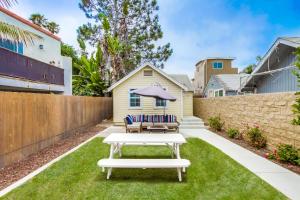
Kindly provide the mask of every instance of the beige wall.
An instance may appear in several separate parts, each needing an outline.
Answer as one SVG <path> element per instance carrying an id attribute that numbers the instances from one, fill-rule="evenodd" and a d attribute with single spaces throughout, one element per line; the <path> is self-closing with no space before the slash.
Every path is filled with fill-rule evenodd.
<path id="1" fill-rule="evenodd" d="M 242 130 L 245 128 L 245 124 L 253 125 L 257 124 L 263 129 L 268 140 L 269 147 L 273 148 L 276 144 L 283 143 L 289 143 L 295 145 L 300 148 L 300 126 L 295 126 L 291 124 L 291 122 L 294 116 L 291 110 L 291 106 L 295 100 L 295 95 L 292 93 L 275 93 L 271 94 L 265 94 L 242 96 L 223 97 L 199 99 L 201 98 L 194 98 L 194 115 L 198 116 L 206 121 L 207 121 L 210 116 L 216 116 L 220 115 L 221 119 L 225 121 L 225 128 L 232 127 Z"/>
<path id="2" fill-rule="evenodd" d="M 193 116 L 193 92 L 184 92 L 183 101 L 183 116 Z"/>
<path id="3" fill-rule="evenodd" d="M 34 33 L 44 38 L 40 41 L 35 41 L 35 45 L 29 44 L 26 46 L 27 45 L 23 45 L 24 55 L 35 59 L 49 64 L 50 61 L 55 61 L 55 66 L 62 67 L 61 48 L 60 49 L 61 42 L 37 30 L 32 27 L 27 25 L 4 13 L 0 11 L 0 20 L 9 24 L 14 25 L 20 28 Z M 40 49 L 38 45 L 43 45 L 45 49 Z"/>
<path id="4" fill-rule="evenodd" d="M 156 83 L 158 83 L 163 87 L 167 89 L 173 96 L 178 99 L 174 102 L 167 102 L 166 114 L 173 114 L 177 116 L 178 121 L 180 121 L 183 114 L 183 103 L 182 99 L 183 94 L 183 90 L 178 86 L 160 74 L 153 70 L 153 77 L 143 77 L 143 70 L 152 69 L 148 67 L 145 67 L 115 88 L 113 90 L 113 120 L 115 124 L 120 125 L 124 125 L 123 119 L 126 115 L 131 114 L 135 115 L 136 114 L 163 114 L 164 111 L 163 108 L 156 108 L 154 102 L 155 104 L 155 99 L 150 97 L 141 97 L 141 102 L 142 108 L 138 109 L 134 108 L 129 108 L 129 89 L 136 89 L 145 87 L 150 86 Z"/>

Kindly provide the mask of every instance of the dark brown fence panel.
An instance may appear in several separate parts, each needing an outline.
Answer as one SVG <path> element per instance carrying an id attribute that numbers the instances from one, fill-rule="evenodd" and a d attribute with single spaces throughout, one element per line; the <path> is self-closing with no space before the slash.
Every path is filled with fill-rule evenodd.
<path id="1" fill-rule="evenodd" d="M 54 143 L 56 141 L 81 128 L 101 122 L 101 121 L 112 117 L 112 98 L 108 97 L 84 97 L 42 94 L 21 93 L 7 92 L 0 92 L 0 167 L 1 167 L 22 159 L 31 154 Z"/>
<path id="2" fill-rule="evenodd" d="M 3 48 L 0 48 L 0 74 L 6 76 L 14 77 L 40 82 L 51 84 L 64 85 L 64 69 L 36 60 L 14 52 L 7 50 Z"/>

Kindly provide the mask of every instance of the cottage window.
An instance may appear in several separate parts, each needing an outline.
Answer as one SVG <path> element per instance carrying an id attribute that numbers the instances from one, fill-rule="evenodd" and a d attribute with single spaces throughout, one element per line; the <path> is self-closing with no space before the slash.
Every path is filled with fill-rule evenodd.
<path id="1" fill-rule="evenodd" d="M 223 69 L 223 63 L 221 62 L 213 62 L 212 65 L 213 69 Z"/>
<path id="2" fill-rule="evenodd" d="M 166 100 L 160 99 L 156 99 L 156 107 L 166 107 Z"/>
<path id="3" fill-rule="evenodd" d="M 155 100 L 155 106 L 158 107 L 166 107 L 167 103 L 166 100 L 161 99 L 157 98 Z M 166 90 L 166 88 L 163 89 Z"/>
<path id="4" fill-rule="evenodd" d="M 140 95 L 138 95 L 131 92 L 136 89 L 130 89 L 129 94 L 129 106 L 132 108 L 137 108 L 141 107 L 141 104 Z"/>
<path id="5" fill-rule="evenodd" d="M 144 76 L 152 76 L 153 74 L 153 70 L 144 70 Z"/>

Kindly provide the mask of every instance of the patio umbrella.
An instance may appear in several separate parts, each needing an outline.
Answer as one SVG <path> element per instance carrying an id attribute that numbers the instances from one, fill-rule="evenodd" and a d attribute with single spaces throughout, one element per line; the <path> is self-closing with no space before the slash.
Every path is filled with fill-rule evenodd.
<path id="1" fill-rule="evenodd" d="M 160 99 L 172 101 L 176 101 L 176 98 L 169 93 L 160 86 L 156 85 L 157 86 L 150 86 L 145 88 L 137 89 L 133 91 L 131 91 L 135 94 L 142 95 L 140 96 L 152 97 L 158 99 Z M 165 114 L 165 105 L 164 107 L 164 116 Z"/>

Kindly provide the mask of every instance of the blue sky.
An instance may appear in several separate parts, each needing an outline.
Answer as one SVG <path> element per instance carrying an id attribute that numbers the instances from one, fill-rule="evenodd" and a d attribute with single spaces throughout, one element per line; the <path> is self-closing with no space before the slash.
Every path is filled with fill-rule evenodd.
<path id="1" fill-rule="evenodd" d="M 205 57 L 220 56 L 228 56 L 235 57 L 234 66 L 241 69 L 254 62 L 257 55 L 263 55 L 268 49 L 277 37 L 284 36 L 300 36 L 300 25 L 299 21 L 300 17 L 300 0 L 158 0 L 160 8 L 159 14 L 160 20 L 164 34 L 164 38 L 158 42 L 163 43 L 170 42 L 174 52 L 170 59 L 166 62 L 165 69 L 168 73 L 184 73 L 192 77 L 196 62 Z M 19 0 L 19 4 L 10 9 L 25 18 L 29 17 L 31 13 L 38 12 L 44 14 L 47 18 L 56 22 L 61 25 L 61 31 L 59 34 L 63 41 L 77 47 L 76 36 L 76 31 L 77 27 L 88 21 L 85 17 L 83 12 L 78 8 L 78 1 L 72 0 L 57 0 L 47 1 L 25 0 Z"/>

